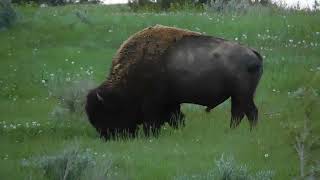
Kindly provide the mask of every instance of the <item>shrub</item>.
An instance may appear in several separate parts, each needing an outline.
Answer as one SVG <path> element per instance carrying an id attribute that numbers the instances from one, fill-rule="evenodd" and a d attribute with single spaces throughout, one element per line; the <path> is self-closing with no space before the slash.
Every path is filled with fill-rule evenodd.
<path id="1" fill-rule="evenodd" d="M 221 12 L 225 12 L 230 13 L 230 12 L 241 13 L 245 12 L 254 6 L 261 6 L 259 5 L 265 6 L 270 4 L 272 3 L 268 0 L 259 0 L 261 1 L 256 0 L 252 1 L 253 0 L 210 0 L 205 7 L 207 11 L 218 12 L 223 13 Z"/>
<path id="2" fill-rule="evenodd" d="M 51 95 L 57 99 L 58 101 L 58 105 L 56 106 L 52 112 L 53 117 L 54 117 L 59 120 L 59 119 L 72 118 L 72 117 L 79 118 L 83 117 L 84 113 L 84 108 L 86 100 L 86 95 L 88 91 L 92 88 L 94 84 L 93 81 L 89 80 L 76 80 L 72 82 L 67 84 L 64 84 L 61 86 L 52 87 L 50 90 L 51 90 Z M 72 116 L 67 116 L 70 115 Z"/>
<path id="3" fill-rule="evenodd" d="M 12 3 L 21 4 L 31 3 L 40 4 L 46 4 L 54 6 L 70 4 L 81 3 L 91 3 L 96 4 L 101 3 L 101 0 L 12 0 Z"/>
<path id="4" fill-rule="evenodd" d="M 8 27 L 12 26 L 15 21 L 17 16 L 15 10 L 13 8 L 10 0 L 0 0 L 0 30 L 3 29 L 10 28 Z"/>
<path id="5" fill-rule="evenodd" d="M 129 7 L 134 11 L 139 11 L 137 10 L 146 11 L 161 11 L 166 10 L 173 11 L 171 10 L 177 11 L 175 10 L 190 9 L 202 9 L 202 4 L 206 2 L 206 0 L 199 1 L 197 0 L 160 0 L 156 1 L 150 0 L 129 0 Z"/>
<path id="6" fill-rule="evenodd" d="M 49 97 L 53 98 L 57 101 L 57 105 L 56 105 L 51 113 L 52 117 L 57 120 L 70 119 L 82 119 L 84 116 L 84 107 L 85 105 L 87 92 L 94 87 L 95 83 L 92 79 L 91 72 L 93 72 L 89 69 L 85 71 L 77 74 L 70 73 L 66 73 L 62 71 L 59 71 L 54 74 L 45 73 L 43 76 L 41 81 L 48 91 Z"/>
<path id="7" fill-rule="evenodd" d="M 194 175 L 189 176 L 187 175 L 180 176 L 175 178 L 177 180 L 187 180 L 191 179 L 204 180 L 214 179 L 221 180 L 271 180 L 274 175 L 273 171 L 259 171 L 256 173 L 250 173 L 246 165 L 237 165 L 232 157 L 225 158 L 223 154 L 219 159 L 215 161 L 216 168 L 214 168 L 206 173 L 202 174 Z"/>
<path id="8" fill-rule="evenodd" d="M 216 163 L 217 168 L 213 171 L 212 172 L 212 176 L 215 177 L 214 179 L 236 180 L 271 180 L 273 176 L 273 172 L 271 171 L 260 171 L 254 174 L 250 173 L 249 172 L 247 166 L 243 165 L 237 165 L 232 157 L 226 158 L 225 158 L 223 154 L 219 159 L 215 161 Z"/>
<path id="9" fill-rule="evenodd" d="M 112 160 L 104 158 L 104 162 L 100 163 L 95 156 L 96 156 L 92 151 L 88 150 L 81 150 L 79 146 L 76 143 L 74 147 L 69 147 L 62 152 L 54 155 L 48 155 L 37 157 L 22 161 L 23 167 L 32 168 L 34 173 L 38 172 L 40 170 L 42 175 L 48 179 L 57 180 L 67 180 L 94 179 L 107 179 L 112 176 L 111 172 L 112 164 Z"/>

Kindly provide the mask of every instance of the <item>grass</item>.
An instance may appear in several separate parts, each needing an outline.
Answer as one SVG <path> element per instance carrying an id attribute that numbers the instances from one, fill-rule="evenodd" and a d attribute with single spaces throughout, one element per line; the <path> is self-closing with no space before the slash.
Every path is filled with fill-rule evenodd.
<path id="1" fill-rule="evenodd" d="M 320 137 L 320 107 L 319 103 L 320 83 L 320 37 L 319 12 L 309 12 L 287 11 L 276 9 L 253 9 L 243 15 L 187 12 L 165 13 L 133 13 L 124 8 L 115 8 L 107 6 L 87 5 L 69 5 L 71 6 L 41 8 L 30 6 L 21 6 L 17 8 L 19 18 L 14 26 L 7 30 L 0 32 L 0 152 L 0 179 L 43 179 L 45 175 L 41 169 L 23 166 L 23 161 L 38 157 L 47 157 L 62 152 L 77 141 L 81 150 L 88 150 L 101 162 L 106 155 L 112 162 L 111 169 L 117 174 L 116 179 L 169 179 L 191 177 L 196 174 L 204 174 L 210 171 L 222 154 L 233 157 L 240 164 L 245 164 L 252 173 L 264 170 L 274 172 L 274 179 L 290 179 L 299 176 L 299 159 L 293 145 L 296 136 L 303 127 L 303 121 L 308 111 L 313 138 Z M 187 116 L 185 129 L 175 130 L 165 127 L 159 138 L 146 138 L 142 136 L 136 139 L 105 142 L 101 140 L 82 114 L 75 116 L 65 113 L 62 119 L 51 115 L 54 109 L 62 103 L 50 92 L 67 86 L 70 81 L 91 79 L 96 85 L 104 80 L 110 66 L 112 57 L 122 42 L 131 34 L 141 29 L 154 24 L 168 25 L 198 31 L 232 40 L 236 40 L 260 51 L 264 57 L 265 70 L 256 95 L 256 101 L 260 111 L 260 121 L 257 128 L 250 132 L 248 123 L 245 119 L 240 127 L 233 130 L 229 129 L 230 105 L 228 101 L 208 114 L 204 112 L 204 108 L 192 105 L 184 105 L 183 110 Z M 308 151 L 309 155 L 308 168 L 320 160 L 320 142 L 316 142 Z M 307 94 L 308 90 L 312 90 L 313 94 Z M 310 102 L 315 102 L 309 107 Z M 81 14 L 81 19 L 77 14 Z"/>

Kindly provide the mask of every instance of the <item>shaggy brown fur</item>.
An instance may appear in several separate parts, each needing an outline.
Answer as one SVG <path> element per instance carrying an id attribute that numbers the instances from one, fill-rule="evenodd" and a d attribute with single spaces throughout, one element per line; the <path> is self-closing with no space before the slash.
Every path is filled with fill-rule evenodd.
<path id="1" fill-rule="evenodd" d="M 155 65 L 161 62 L 161 57 L 167 49 L 182 38 L 189 36 L 200 36 L 200 33 L 182 29 L 160 25 L 156 25 L 151 27 L 146 28 L 134 34 L 125 41 L 121 45 L 113 59 L 112 63 L 111 72 L 107 82 L 113 87 L 122 88 L 127 85 L 126 81 L 129 73 L 128 70 L 137 64 L 141 64 L 142 61 L 151 61 Z"/>

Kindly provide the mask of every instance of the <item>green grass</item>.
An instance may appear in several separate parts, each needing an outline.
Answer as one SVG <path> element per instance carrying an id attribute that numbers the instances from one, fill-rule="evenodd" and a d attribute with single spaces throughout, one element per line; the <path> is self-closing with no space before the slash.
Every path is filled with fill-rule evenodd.
<path id="1" fill-rule="evenodd" d="M 30 7 L 18 7 L 19 20 L 11 29 L 0 32 L 0 173 L 1 179 L 42 179 L 41 171 L 36 169 L 31 171 L 29 167 L 22 166 L 22 160 L 59 153 L 76 141 L 82 149 L 90 149 L 98 159 L 103 159 L 104 154 L 112 160 L 112 169 L 123 179 L 170 179 L 184 175 L 190 176 L 207 172 L 213 168 L 216 160 L 223 154 L 234 157 L 239 164 L 246 164 L 253 173 L 262 170 L 273 170 L 275 174 L 274 179 L 291 179 L 299 174 L 299 161 L 293 145 L 295 134 L 299 132 L 306 117 L 306 108 L 310 113 L 311 140 L 320 136 L 320 97 L 320 37 L 319 12 L 301 12 L 272 9 L 254 9 L 243 15 L 225 15 L 210 13 L 179 12 L 154 14 L 150 13 L 132 13 L 123 8 L 114 8 L 106 6 L 84 5 L 42 8 Z M 248 123 L 245 119 L 237 129 L 229 129 L 230 109 L 229 102 L 224 103 L 210 113 L 205 113 L 203 107 L 188 105 L 184 105 L 183 110 L 187 116 L 185 128 L 176 130 L 166 127 L 158 138 L 149 138 L 141 137 L 136 139 L 105 142 L 99 139 L 95 131 L 83 117 L 75 118 L 68 115 L 62 120 L 55 119 L 51 114 L 53 110 L 58 104 L 59 100 L 50 94 L 54 80 L 60 79 L 61 82 L 78 79 L 93 79 L 97 85 L 104 80 L 110 66 L 112 58 L 120 44 L 133 33 L 141 29 L 154 24 L 168 25 L 203 32 L 207 34 L 241 42 L 260 51 L 264 57 L 264 73 L 256 95 L 256 102 L 260 111 L 260 121 L 257 128 L 250 132 Z M 320 142 L 317 142 L 310 148 L 308 166 L 312 165 L 320 156 Z M 294 95 L 299 88 L 313 89 L 314 94 L 302 93 L 302 97 Z M 80 12 L 90 24 L 84 23 L 75 13 Z M 63 88 L 64 83 L 56 84 L 55 89 Z M 307 105 L 314 101 L 311 107 Z"/>

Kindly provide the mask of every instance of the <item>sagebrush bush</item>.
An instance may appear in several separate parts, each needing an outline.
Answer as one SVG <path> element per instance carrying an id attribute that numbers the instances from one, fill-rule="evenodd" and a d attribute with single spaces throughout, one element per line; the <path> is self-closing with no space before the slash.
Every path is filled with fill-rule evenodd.
<path id="1" fill-rule="evenodd" d="M 216 166 L 217 168 L 216 169 L 212 171 L 212 175 L 217 179 L 230 180 L 271 180 L 273 176 L 273 172 L 271 171 L 259 171 L 256 173 L 250 173 L 246 165 L 237 165 L 232 157 L 229 157 L 225 158 L 223 154 L 219 159 L 215 161 Z"/>
<path id="2" fill-rule="evenodd" d="M 254 1 L 248 0 L 210 0 L 205 7 L 206 10 L 210 12 L 229 13 L 242 13 L 246 12 L 251 8 L 255 6 L 261 6 L 261 5 L 265 6 L 271 4 L 269 0 Z"/>
<path id="3" fill-rule="evenodd" d="M 38 4 L 46 4 L 54 6 L 65 5 L 69 4 L 82 3 L 90 3 L 97 4 L 101 3 L 101 0 L 12 0 L 12 3 L 21 4 L 33 3 Z"/>
<path id="4" fill-rule="evenodd" d="M 16 20 L 17 16 L 15 10 L 13 8 L 10 0 L 0 0 L 0 30 L 8 28 L 13 25 L 13 24 Z"/>
<path id="5" fill-rule="evenodd" d="M 236 164 L 234 159 L 232 158 L 234 157 L 229 157 L 225 158 L 225 156 L 221 154 L 221 157 L 217 160 L 215 162 L 216 167 L 208 171 L 207 173 L 194 175 L 185 175 L 174 178 L 177 180 L 187 180 L 191 179 L 204 180 L 270 180 L 274 177 L 274 172 L 270 170 L 266 171 L 259 171 L 255 173 L 249 172 L 249 170 L 246 165 L 240 165 Z"/>
<path id="6" fill-rule="evenodd" d="M 92 151 L 88 150 L 82 150 L 76 143 L 73 147 L 69 147 L 60 153 L 53 155 L 47 155 L 39 157 L 32 158 L 28 160 L 24 160 L 22 163 L 23 167 L 32 168 L 34 172 L 40 170 L 44 177 L 48 179 L 57 180 L 67 180 L 96 179 L 107 179 L 112 176 L 111 174 L 112 160 L 104 158 L 102 162 L 99 162 L 97 158 Z"/>
<path id="7" fill-rule="evenodd" d="M 70 118 L 69 114 L 75 116 L 76 118 L 83 117 L 84 113 L 84 107 L 85 105 L 87 92 L 94 87 L 95 84 L 91 77 L 87 75 L 74 75 L 67 73 L 68 74 L 62 73 L 57 73 L 53 76 L 49 78 L 45 84 L 48 90 L 49 96 L 55 98 L 57 101 L 57 105 L 53 110 L 51 114 L 55 119 L 65 119 L 66 117 Z"/>

